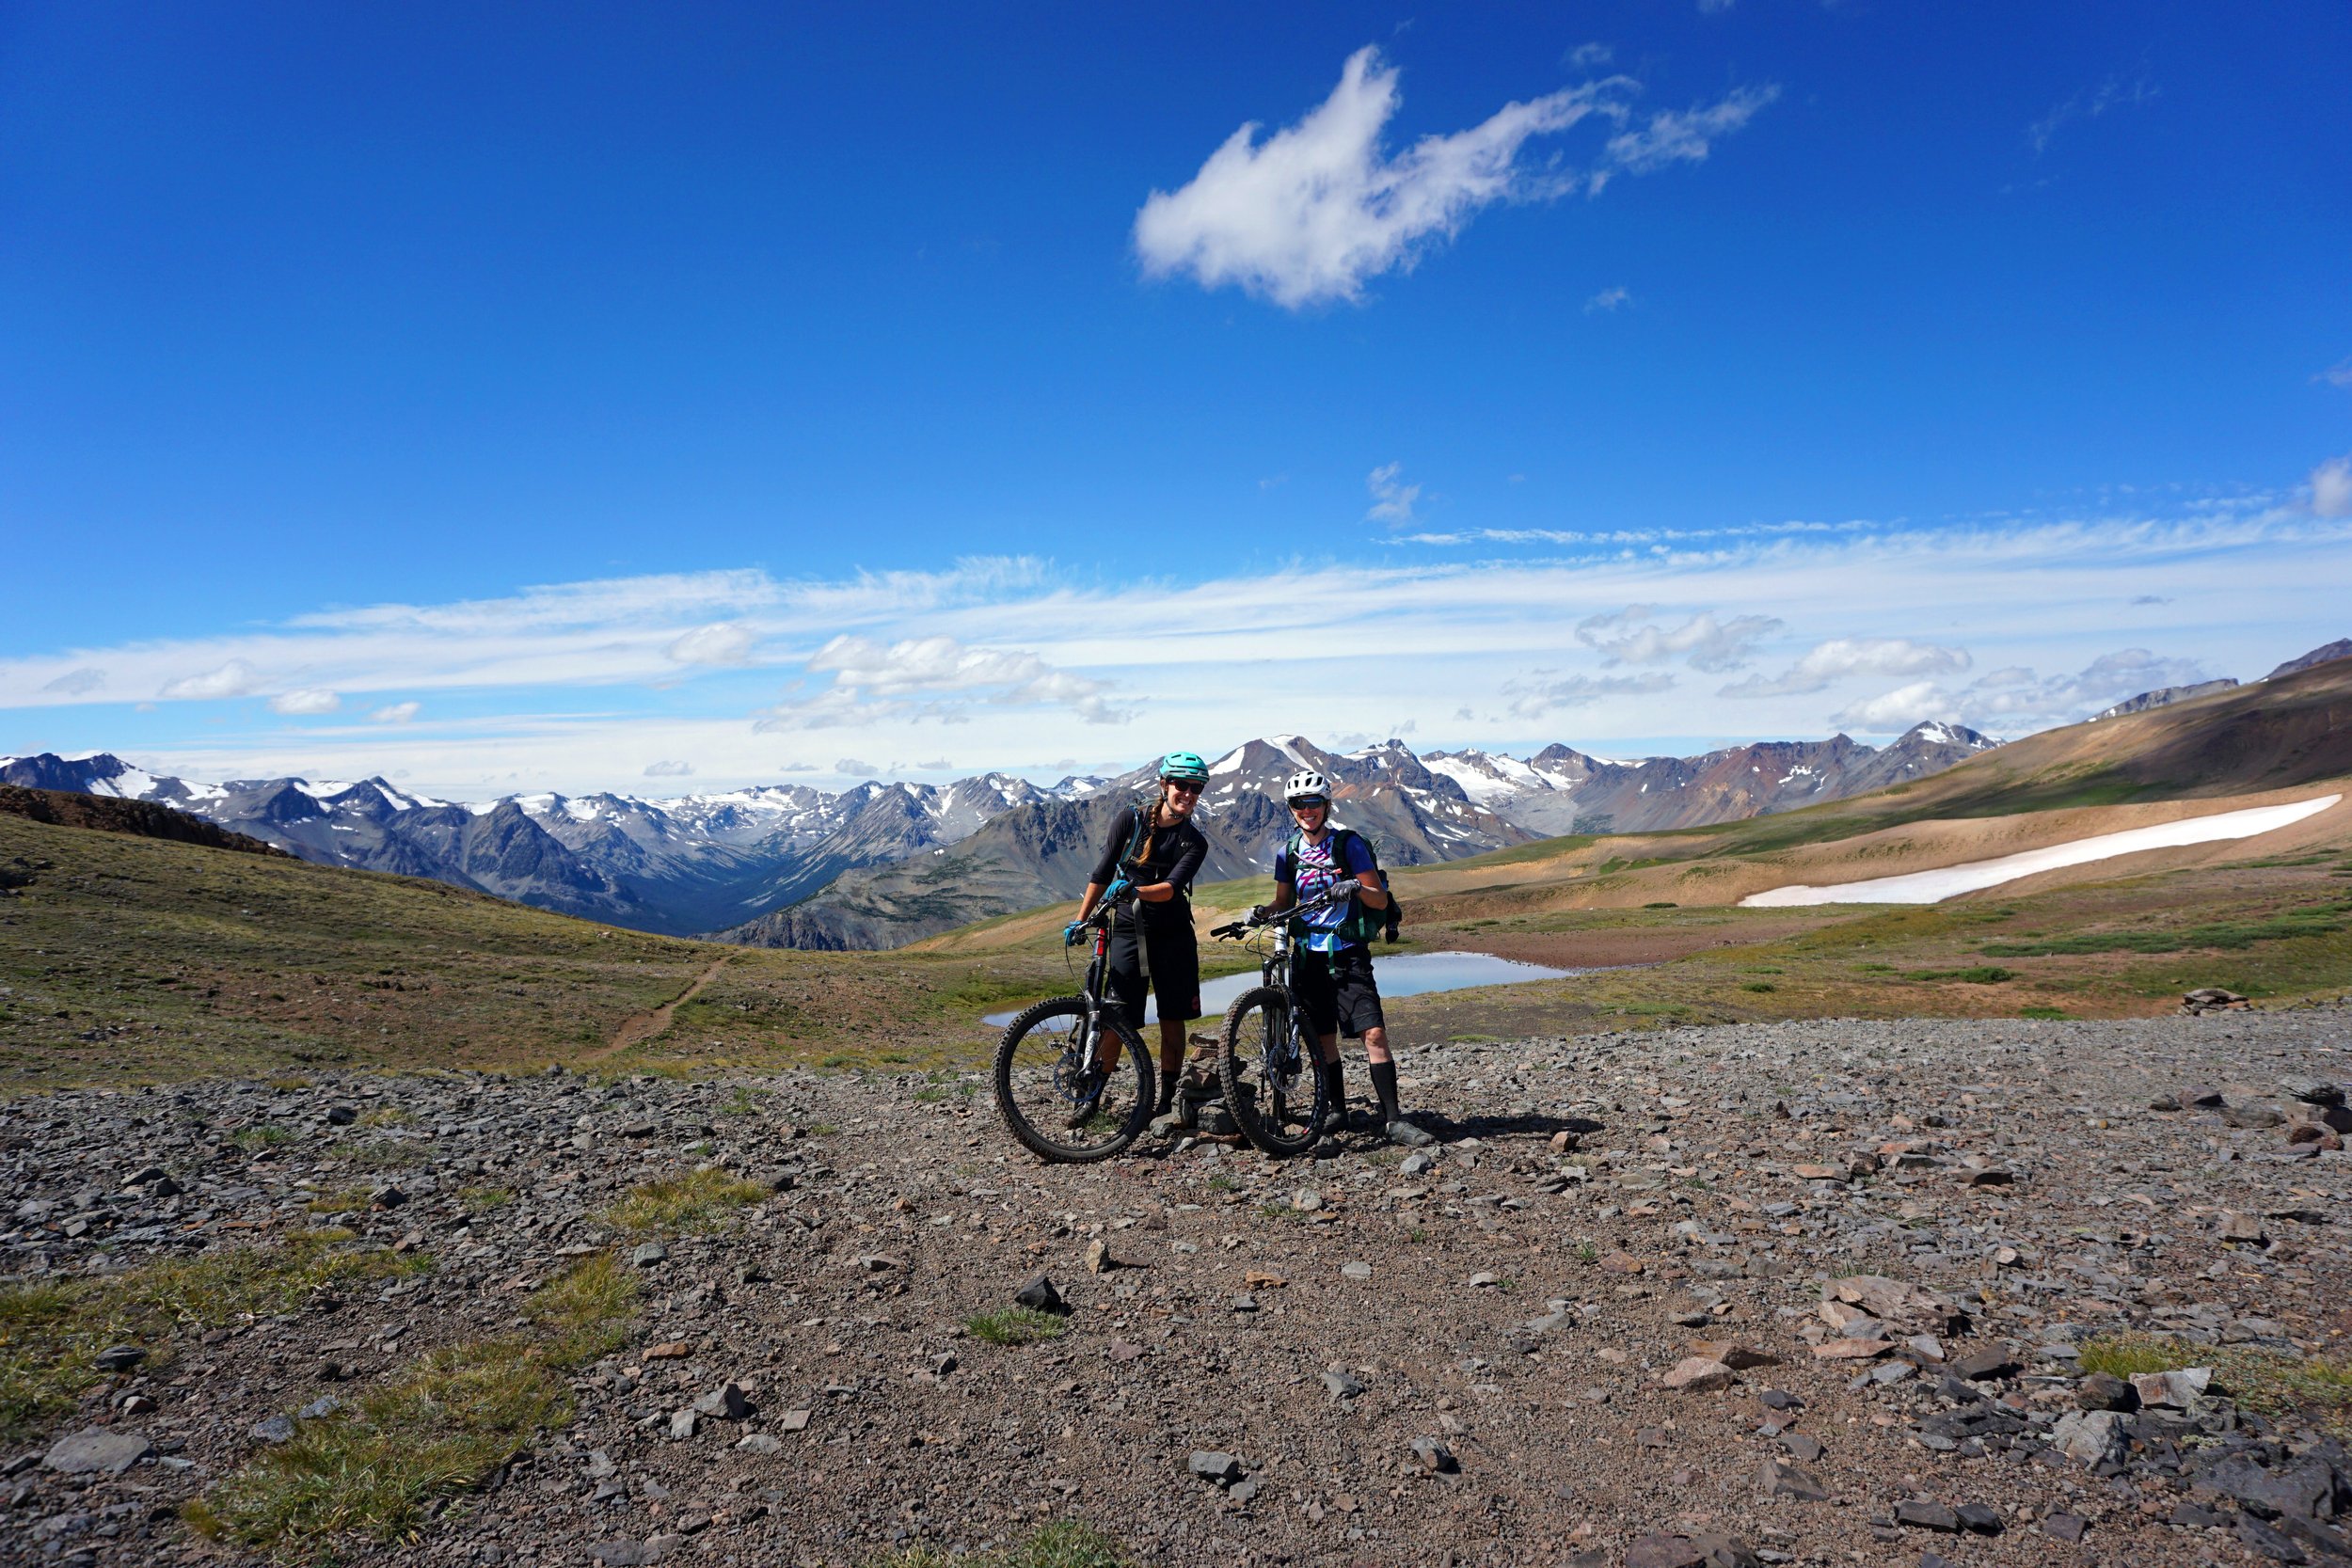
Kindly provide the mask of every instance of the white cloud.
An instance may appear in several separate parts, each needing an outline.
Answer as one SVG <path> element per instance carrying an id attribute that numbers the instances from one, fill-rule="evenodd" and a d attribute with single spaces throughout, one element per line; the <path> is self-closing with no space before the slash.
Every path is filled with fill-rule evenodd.
<path id="1" fill-rule="evenodd" d="M 2059 129 L 2073 120 L 2097 119 L 2116 108 L 2139 106 L 2159 96 L 2159 90 L 2143 71 L 2127 82 L 2121 76 L 2110 76 L 2096 88 L 2077 94 L 2055 106 L 2048 114 L 2026 128 L 2026 139 L 2036 156 L 2044 152 Z"/>
<path id="2" fill-rule="evenodd" d="M 1613 312 L 1631 302 L 1632 297 L 1629 289 L 1621 285 L 1608 288 L 1589 297 L 1582 307 L 1587 314 L 1597 311 Z"/>
<path id="3" fill-rule="evenodd" d="M 1820 642 L 1778 677 L 1753 676 L 1723 688 L 1717 695 L 1728 698 L 1758 698 L 1819 692 L 1837 681 L 1859 675 L 1894 676 L 1950 673 L 1968 669 L 1973 659 L 1964 650 L 1917 642 L 1902 638 L 1841 638 Z"/>
<path id="4" fill-rule="evenodd" d="M 340 695 L 332 689 L 307 688 L 288 690 L 270 699 L 269 707 L 276 713 L 292 716 L 326 714 L 339 710 L 342 701 Z"/>
<path id="5" fill-rule="evenodd" d="M 1917 681 L 1879 696 L 1859 700 L 1831 717 L 1834 724 L 1868 733 L 1891 733 L 1928 719 L 1963 721 L 1977 728 L 2010 733 L 2079 721 L 2120 701 L 2159 688 L 2194 684 L 2206 677 L 2199 660 L 2161 657 L 2143 648 L 2130 648 L 2098 657 L 2077 673 L 2043 677 L 2029 666 L 2013 665 L 1992 671 L 1956 692 L 1930 681 Z"/>
<path id="6" fill-rule="evenodd" d="M 1589 177 L 1588 189 L 1597 195 L 1616 173 L 1645 174 L 1681 163 L 1706 161 L 1713 142 L 1744 127 L 1759 111 L 1778 99 L 1780 88 L 1774 85 L 1736 88 L 1718 103 L 1683 111 L 1665 111 L 1653 115 L 1646 124 L 1613 135 L 1606 144 L 1606 159 Z"/>
<path id="7" fill-rule="evenodd" d="M 1778 92 L 1776 88 L 1740 88 L 1718 105 L 1655 117 L 1647 126 L 1611 140 L 1599 170 L 1581 181 L 1522 165 L 1519 154 L 1530 138 L 1559 134 L 1596 113 L 1622 126 L 1629 118 L 1624 102 L 1640 85 L 1617 76 L 1506 105 L 1476 126 L 1450 135 L 1426 136 L 1392 157 L 1382 149 L 1382 133 L 1399 107 L 1398 74 L 1369 46 L 1349 56 L 1333 94 L 1296 123 L 1261 138 L 1258 121 L 1240 126 L 1179 191 L 1152 191 L 1135 221 L 1134 241 L 1147 277 L 1187 275 L 1208 289 L 1232 284 L 1289 309 L 1360 297 L 1366 280 L 1395 268 L 1411 269 L 1423 248 L 1457 235 L 1478 211 L 1498 201 L 1552 199 L 1581 184 L 1596 193 L 1614 171 L 1640 172 L 1706 156 L 1708 138 L 1734 131 Z"/>
<path id="8" fill-rule="evenodd" d="M 1658 611 L 1655 606 L 1633 605 L 1617 611 L 1587 617 L 1576 625 L 1577 641 L 1603 655 L 1604 664 L 1655 664 L 1683 657 L 1691 669 L 1716 673 L 1741 666 L 1749 656 L 1754 642 L 1782 628 L 1780 620 L 1749 614 L 1720 623 L 1712 612 L 1698 612 L 1677 628 L 1669 629 L 1650 624 Z"/>
<path id="9" fill-rule="evenodd" d="M 1565 56 L 1565 62 L 1572 68 L 1582 71 L 1596 70 L 1612 62 L 1614 56 L 1613 47 L 1604 42 L 1591 41 L 1577 47 Z"/>
<path id="10" fill-rule="evenodd" d="M 2352 458 L 2335 457 L 2321 463 L 2310 475 L 2311 505 L 2313 514 L 2321 517 L 2333 518 L 2352 515 Z"/>
<path id="11" fill-rule="evenodd" d="M 676 760 L 660 760 L 647 765 L 643 771 L 643 776 L 650 778 L 677 777 L 692 776 L 694 770 L 691 764 Z"/>
<path id="12" fill-rule="evenodd" d="M 663 650 L 665 657 L 681 664 L 715 666 L 739 666 L 748 663 L 755 639 L 751 631 L 739 624 L 720 623 L 700 627 L 677 638 Z"/>
<path id="13" fill-rule="evenodd" d="M 69 696 L 83 696 L 102 689 L 106 684 L 106 671 L 92 667 L 81 667 L 70 671 L 43 684 L 40 689 L 46 692 L 54 692 Z"/>
<path id="14" fill-rule="evenodd" d="M 846 635 L 833 639 L 807 661 L 810 673 L 832 674 L 834 684 L 811 697 L 787 700 L 755 713 L 756 730 L 804 730 L 873 723 L 905 718 L 968 722 L 972 704 L 1062 708 L 1091 723 L 1123 722 L 1132 714 L 1112 703 L 1110 683 L 1053 668 L 1033 652 L 970 646 L 942 634 L 884 644 L 861 636 Z"/>
<path id="15" fill-rule="evenodd" d="M 1511 698 L 1508 711 L 1521 719 L 1536 720 L 1559 709 L 1587 705 L 1612 696 L 1652 694 L 1674 688 L 1675 676 L 1661 673 L 1626 676 L 1594 676 L 1579 674 L 1549 680 L 1516 681 L 1504 684 L 1503 694 Z"/>
<path id="16" fill-rule="evenodd" d="M 1831 722 L 1841 729 L 1858 730 L 1866 734 L 1898 734 L 1926 720 L 1956 721 L 1959 711 L 1955 699 L 1931 681 L 1914 682 L 1876 697 L 1859 700 L 1832 717 Z"/>
<path id="17" fill-rule="evenodd" d="M 421 703 L 411 700 L 389 705 L 372 711 L 368 716 L 371 722 L 378 724 L 405 724 L 411 722 L 421 711 Z"/>
<path id="18" fill-rule="evenodd" d="M 2352 357 L 2347 357 L 2314 375 L 2312 379 L 2338 388 L 2352 388 Z"/>
<path id="19" fill-rule="evenodd" d="M 230 658 L 215 669 L 168 682 L 158 690 L 158 697 L 167 700 L 213 700 L 245 695 L 254 690 L 261 678 L 254 667 L 243 659 Z"/>
<path id="20" fill-rule="evenodd" d="M 852 757 L 846 757 L 835 761 L 833 771 L 843 777 L 870 777 L 884 771 L 876 764 Z"/>
<path id="21" fill-rule="evenodd" d="M 1366 513 L 1367 519 L 1401 526 L 1414 522 L 1414 508 L 1422 494 L 1422 486 L 1405 484 L 1400 482 L 1401 463 L 1392 462 L 1375 468 L 1367 476 L 1366 486 L 1375 502 Z"/>

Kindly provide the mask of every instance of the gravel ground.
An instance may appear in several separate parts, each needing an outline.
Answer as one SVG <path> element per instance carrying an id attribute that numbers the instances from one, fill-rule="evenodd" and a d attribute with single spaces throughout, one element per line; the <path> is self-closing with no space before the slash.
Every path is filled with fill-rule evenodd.
<path id="1" fill-rule="evenodd" d="M 1144 1562 L 2151 1564 L 2346 1560 L 2335 1511 L 2352 1507 L 2352 1459 L 2300 1418 L 2258 1418 L 2219 1375 L 2122 1389 L 2080 1376 L 2077 1345 L 2123 1327 L 2185 1340 L 2185 1370 L 2265 1347 L 2300 1355 L 2345 1349 L 2347 1161 L 2328 1132 L 2329 1085 L 2352 1077 L 2352 1012 L 2320 1009 L 2112 1022 L 1824 1022 L 1438 1047 L 1406 1057 L 1407 1100 L 1441 1145 L 1415 1157 L 1358 1133 L 1287 1165 L 1220 1144 L 1153 1140 L 1104 1167 L 1042 1167 L 1010 1146 L 979 1083 L 804 1074 L 698 1083 L 458 1075 L 215 1084 L 16 1101 L 0 1123 L 0 1250 L 18 1277 L 104 1272 L 312 1226 L 315 1192 L 389 1183 L 399 1198 L 345 1222 L 431 1256 L 432 1273 L 159 1346 L 38 1438 L 0 1454 L 0 1560 L 127 1564 L 233 1559 L 177 1523 L 177 1512 L 263 1445 L 256 1425 L 388 1377 L 440 1343 L 512 1333 L 527 1289 L 616 1236 L 596 1215 L 634 1183 L 711 1164 L 755 1177 L 770 1194 L 724 1234 L 673 1239 L 651 1259 L 630 1348 L 576 1376 L 576 1418 L 406 1544 L 339 1545 L 347 1562 L 856 1564 L 910 1545 L 976 1551 L 1066 1515 L 1104 1528 Z M 1068 1304 L 1066 1333 L 1025 1347 L 982 1343 L 963 1327 L 1043 1272 Z M 119 1437 L 125 1469 L 64 1473 L 91 1431 Z M 486 1185 L 515 1196 L 477 1213 Z"/>

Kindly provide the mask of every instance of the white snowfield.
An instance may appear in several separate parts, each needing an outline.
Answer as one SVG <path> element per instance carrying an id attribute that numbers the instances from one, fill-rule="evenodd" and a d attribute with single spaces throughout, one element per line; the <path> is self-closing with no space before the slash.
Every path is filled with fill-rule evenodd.
<path id="1" fill-rule="evenodd" d="M 2037 873 L 2151 849 L 2255 836 L 2296 823 L 2338 803 L 2341 794 L 2296 802 L 2215 814 L 2090 837 L 2008 856 L 1929 870 L 1828 886 L 1789 885 L 1753 895 L 1740 900 L 1740 907 L 1781 907 L 1845 903 L 1928 904 Z"/>

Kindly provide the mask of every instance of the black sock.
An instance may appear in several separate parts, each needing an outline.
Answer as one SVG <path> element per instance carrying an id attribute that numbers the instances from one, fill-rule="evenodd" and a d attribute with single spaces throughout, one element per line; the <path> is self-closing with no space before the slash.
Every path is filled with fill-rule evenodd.
<path id="1" fill-rule="evenodd" d="M 1163 1069 L 1158 1082 L 1155 1115 L 1165 1116 L 1171 1110 L 1182 1074 L 1181 1061 L 1174 1069 Z"/>
<path id="2" fill-rule="evenodd" d="M 1323 1077 L 1327 1109 L 1344 1109 L 1345 1092 L 1343 1068 L 1340 1061 L 1335 1060 L 1321 1065 L 1319 1069 Z"/>
<path id="3" fill-rule="evenodd" d="M 1383 1122 L 1393 1122 L 1401 1118 L 1399 1103 L 1396 1068 L 1392 1060 L 1385 1062 L 1374 1062 L 1369 1065 L 1369 1072 L 1380 1102 Z"/>

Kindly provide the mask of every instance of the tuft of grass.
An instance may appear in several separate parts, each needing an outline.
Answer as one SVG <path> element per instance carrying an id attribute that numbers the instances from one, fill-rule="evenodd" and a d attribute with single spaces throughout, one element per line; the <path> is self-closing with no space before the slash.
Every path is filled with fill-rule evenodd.
<path id="1" fill-rule="evenodd" d="M 1951 980 L 1974 984 L 2000 984 L 2016 978 L 2014 972 L 1997 966 L 1981 965 L 1963 968 L 1933 970 L 1904 971 L 1902 978 L 1913 981 L 1935 981 Z"/>
<path id="2" fill-rule="evenodd" d="M 2020 1009 L 2019 1017 L 2023 1019 L 2044 1020 L 2063 1020 L 2070 1016 L 2064 1008 L 2051 1006 L 2027 1006 Z"/>
<path id="3" fill-rule="evenodd" d="M 354 1123 L 360 1129 L 406 1128 L 416 1125 L 418 1118 L 414 1113 L 404 1107 L 390 1106 L 371 1110 L 359 1116 Z"/>
<path id="4" fill-rule="evenodd" d="M 1062 1317 L 1022 1307 L 1016 1307 L 967 1317 L 962 1323 L 966 1333 L 989 1344 L 1017 1346 L 1060 1337 L 1068 1326 Z"/>
<path id="5" fill-rule="evenodd" d="M 1131 1560 L 1114 1538 L 1077 1520 L 1061 1520 L 1043 1525 L 1027 1540 L 1001 1551 L 974 1556 L 952 1556 L 927 1545 L 868 1559 L 863 1568 L 1130 1568 Z"/>
<path id="6" fill-rule="evenodd" d="M 79 1394 L 105 1377 L 91 1366 L 92 1357 L 112 1345 L 130 1342 L 159 1350 L 180 1330 L 220 1326 L 244 1316 L 264 1316 L 298 1309 L 322 1290 L 423 1272 L 432 1265 L 423 1254 L 396 1255 L 384 1248 L 353 1248 L 349 1230 L 322 1228 L 295 1236 L 278 1247 L 217 1251 L 102 1278 L 47 1282 L 0 1290 L 0 1440 L 26 1435 L 72 1407 Z"/>
<path id="7" fill-rule="evenodd" d="M 632 1234 L 706 1232 L 722 1228 L 740 1207 L 760 1201 L 767 1193 L 759 1184 L 715 1169 L 697 1171 L 682 1177 L 660 1179 L 636 1187 L 601 1216 L 607 1223 Z"/>
<path id="8" fill-rule="evenodd" d="M 255 1153 L 282 1147 L 294 1141 L 296 1135 L 290 1130 L 274 1124 L 245 1128 L 232 1135 L 230 1141 L 235 1147 L 248 1153 Z"/>
<path id="9" fill-rule="evenodd" d="M 2084 1342 L 2078 1349 L 2080 1370 L 2122 1377 L 2196 1367 L 2211 1368 L 2217 1382 L 2243 1407 L 2266 1416 L 2289 1414 L 2311 1417 L 2339 1433 L 2352 1429 L 2352 1354 L 2306 1355 L 2265 1348 L 2209 1346 L 2153 1335 L 2125 1334 L 2101 1337 Z"/>
<path id="10" fill-rule="evenodd" d="M 261 1453 L 183 1513 L 191 1528 L 209 1537 L 255 1547 L 285 1547 L 353 1533 L 386 1542 L 410 1534 L 425 1522 L 438 1498 L 469 1490 L 528 1446 L 540 1428 L 560 1424 L 569 1416 L 568 1392 L 527 1341 L 495 1340 L 459 1346 L 426 1356 L 395 1381 L 365 1396 L 355 1412 L 302 1423 L 294 1440 Z"/>
<path id="11" fill-rule="evenodd" d="M 756 1114 L 761 1107 L 761 1101 L 772 1092 L 766 1089 L 755 1089 L 747 1085 L 739 1085 L 733 1091 L 732 1095 L 717 1108 L 718 1114 L 729 1116 L 749 1116 Z"/>
<path id="12" fill-rule="evenodd" d="M 1740 988 L 1744 991 L 1756 993 L 1768 993 L 1776 991 L 1778 988 L 1773 983 L 1767 981 L 1744 982 Z"/>
<path id="13" fill-rule="evenodd" d="M 538 1353 L 542 1362 L 564 1370 L 593 1362 L 620 1349 L 626 1342 L 640 1292 L 639 1280 L 608 1251 L 584 1259 L 564 1275 L 538 1287 L 526 1301 L 524 1315 L 546 1337 Z"/>
<path id="14" fill-rule="evenodd" d="M 318 1194 L 307 1205 L 309 1212 L 331 1215 L 366 1212 L 370 1204 L 370 1188 L 356 1185 L 337 1192 Z"/>
<path id="15" fill-rule="evenodd" d="M 406 1169 L 421 1163 L 428 1158 L 425 1147 L 421 1144 L 396 1139 L 384 1138 L 356 1143 L 337 1150 L 338 1157 L 358 1169 L 386 1172 Z"/>
<path id="16" fill-rule="evenodd" d="M 512 1202 L 516 1196 L 512 1190 L 495 1185 L 469 1185 L 458 1190 L 456 1196 L 459 1204 L 470 1213 L 485 1213 Z"/>

